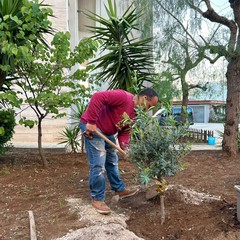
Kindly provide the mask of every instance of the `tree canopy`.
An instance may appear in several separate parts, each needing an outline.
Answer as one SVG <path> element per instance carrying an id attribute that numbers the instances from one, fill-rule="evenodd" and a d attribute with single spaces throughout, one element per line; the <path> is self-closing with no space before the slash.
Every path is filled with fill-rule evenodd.
<path id="1" fill-rule="evenodd" d="M 240 8 L 240 2 L 235 0 L 231 0 L 223 6 L 218 6 L 214 5 L 214 1 L 208 0 L 199 1 L 195 0 L 188 0 L 170 1 L 156 0 L 155 3 L 160 6 L 162 6 L 167 10 L 165 15 L 160 15 L 164 20 L 170 23 L 166 29 L 169 33 L 173 33 L 178 30 L 176 27 L 176 23 L 182 23 L 186 35 L 191 39 L 195 46 L 200 41 L 201 45 L 205 47 L 207 53 L 204 57 L 211 61 L 211 57 L 216 58 L 223 57 L 228 61 L 228 65 L 226 74 L 227 80 L 226 118 L 223 142 L 223 150 L 234 156 L 235 156 L 238 150 L 237 144 L 238 132 L 239 104 L 240 73 L 239 69 L 240 63 L 239 50 L 240 52 L 239 41 L 239 36 Z M 191 35 L 192 31 L 198 32 L 198 35 Z M 208 31 L 204 30 L 208 25 Z M 214 38 L 211 37 L 213 32 L 214 34 Z"/>
<path id="2" fill-rule="evenodd" d="M 27 126 L 31 128 L 36 124 L 38 127 L 38 147 L 40 155 L 43 161 L 43 165 L 47 167 L 47 162 L 42 151 L 42 121 L 48 116 L 52 118 L 57 118 L 66 116 L 66 108 L 70 107 L 73 104 L 79 102 L 85 97 L 89 97 L 92 89 L 87 87 L 82 83 L 87 79 L 90 66 L 84 69 L 81 69 L 78 64 L 82 64 L 88 59 L 93 57 L 97 47 L 96 42 L 90 38 L 84 39 L 72 50 L 70 48 L 70 34 L 68 33 L 57 32 L 54 37 L 48 49 L 43 44 L 39 44 L 36 46 L 29 41 L 27 46 L 26 46 L 29 51 L 25 56 L 26 57 L 25 61 L 21 61 L 22 57 L 21 55 L 16 55 L 15 60 L 17 62 L 15 78 L 12 82 L 12 90 L 8 90 L 7 92 L 0 94 L 0 98 L 6 97 L 6 101 L 9 101 L 20 109 L 21 115 L 20 124 Z M 35 115 L 35 120 L 29 119 L 24 116 L 24 109 L 26 106 L 32 110 Z M 72 68 L 77 65 L 78 67 Z"/>
<path id="3" fill-rule="evenodd" d="M 22 55 L 22 61 L 24 61 L 29 51 L 26 46 L 26 42 L 32 42 L 36 47 L 38 43 L 42 43 L 47 46 L 44 36 L 45 33 L 52 33 L 52 29 L 50 19 L 49 21 L 49 16 L 52 16 L 52 9 L 42 3 L 39 3 L 38 0 L 34 1 L 26 0 L 1 0 L 0 3 L 0 91 L 7 88 L 11 85 L 12 76 L 16 70 L 16 63 L 15 59 L 17 55 Z"/>

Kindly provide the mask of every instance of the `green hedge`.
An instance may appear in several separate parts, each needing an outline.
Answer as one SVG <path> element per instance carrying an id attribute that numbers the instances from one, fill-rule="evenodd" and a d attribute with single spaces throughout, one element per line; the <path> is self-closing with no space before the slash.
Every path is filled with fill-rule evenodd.
<path id="1" fill-rule="evenodd" d="M 6 110 L 0 109 L 0 155 L 4 153 L 9 150 L 10 146 L 9 142 L 12 138 L 14 133 L 14 128 L 16 124 L 15 119 L 15 115 L 13 110 Z"/>

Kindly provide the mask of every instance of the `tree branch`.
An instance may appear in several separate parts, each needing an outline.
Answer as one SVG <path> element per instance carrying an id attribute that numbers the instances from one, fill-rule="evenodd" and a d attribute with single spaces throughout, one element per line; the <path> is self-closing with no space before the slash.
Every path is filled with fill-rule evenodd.
<path id="1" fill-rule="evenodd" d="M 188 87 L 189 90 L 196 88 L 198 88 L 204 91 L 206 91 L 207 87 L 207 85 L 210 83 L 208 82 L 203 85 L 199 84 L 189 84 Z"/>
<path id="2" fill-rule="evenodd" d="M 165 12 L 167 12 L 171 17 L 175 19 L 182 28 L 194 43 L 195 45 L 199 46 L 199 45 L 195 40 L 193 37 L 187 30 L 179 19 L 174 15 L 173 14 L 173 13 L 168 10 L 168 9 L 164 7 L 162 3 L 158 0 L 157 1 L 157 2 Z"/>
<path id="3" fill-rule="evenodd" d="M 204 13 L 198 6 L 194 5 L 194 4 L 192 0 L 188 0 L 187 3 L 188 1 L 189 6 L 198 12 L 205 18 L 213 22 L 221 24 L 229 28 L 230 30 L 229 48 L 227 49 L 231 52 L 233 52 L 235 48 L 235 44 L 237 39 L 237 32 L 238 30 L 237 25 L 233 20 L 229 20 L 229 19 L 223 16 L 221 16 L 213 9 L 209 0 L 202 0 L 202 2 L 204 2 L 207 8 L 207 9 Z M 234 2 L 238 2 L 240 1 L 236 1 Z"/>

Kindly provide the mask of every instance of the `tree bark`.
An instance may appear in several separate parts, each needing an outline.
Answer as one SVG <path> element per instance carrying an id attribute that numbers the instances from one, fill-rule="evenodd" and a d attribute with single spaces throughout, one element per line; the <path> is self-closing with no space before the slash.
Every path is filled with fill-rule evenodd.
<path id="1" fill-rule="evenodd" d="M 0 92 L 6 79 L 6 73 L 4 71 L 0 70 Z"/>
<path id="2" fill-rule="evenodd" d="M 38 119 L 39 123 L 38 121 L 38 148 L 39 154 L 40 156 L 44 167 L 46 168 L 48 167 L 48 163 L 44 155 L 42 145 L 42 129 L 41 122 L 42 124 L 42 119 Z"/>
<path id="3" fill-rule="evenodd" d="M 240 59 L 236 58 L 237 59 L 231 59 L 228 65 L 226 76 L 227 78 L 227 88 L 226 111 L 226 121 L 224 129 L 224 135 L 222 145 L 223 151 L 227 152 L 230 155 L 234 157 L 237 155 L 238 149 L 238 142 L 237 140 L 238 136 L 238 132 L 239 110 L 239 98 L 240 90 L 239 92 L 240 86 L 240 72 L 239 68 L 240 64 Z"/>
<path id="4" fill-rule="evenodd" d="M 186 74 L 182 74 L 181 77 L 182 93 L 183 93 L 182 100 L 181 118 L 181 121 L 184 125 L 186 122 L 186 113 L 188 104 L 189 96 L 189 87 L 186 81 Z"/>
<path id="5" fill-rule="evenodd" d="M 189 96 L 188 92 L 186 92 L 183 96 L 182 102 L 181 117 L 181 122 L 185 124 L 186 123 L 187 115 L 187 111 Z"/>

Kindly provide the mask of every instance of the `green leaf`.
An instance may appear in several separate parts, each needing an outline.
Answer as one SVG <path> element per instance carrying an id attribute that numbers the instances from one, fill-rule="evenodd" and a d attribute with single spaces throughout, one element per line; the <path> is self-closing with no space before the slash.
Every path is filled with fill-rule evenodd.
<path id="1" fill-rule="evenodd" d="M 24 117 L 20 119 L 19 122 L 20 125 L 24 125 L 26 127 L 33 128 L 36 123 L 36 121 L 27 119 Z"/>
<path id="2" fill-rule="evenodd" d="M 12 20 L 18 24 L 19 25 L 23 24 L 21 23 L 23 22 L 19 19 L 17 18 L 19 17 L 15 16 L 11 17 L 13 16 L 10 17 L 11 19 Z"/>
<path id="3" fill-rule="evenodd" d="M 19 50 L 15 47 L 16 48 L 12 48 L 11 50 L 14 55 L 17 55 L 18 51 Z"/>
<path id="4" fill-rule="evenodd" d="M 10 17 L 10 15 L 5 15 L 3 18 L 4 21 L 8 20 Z"/>
<path id="5" fill-rule="evenodd" d="M 4 127 L 0 126 L 0 136 L 3 136 L 5 134 L 5 130 Z"/>

